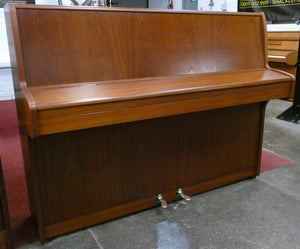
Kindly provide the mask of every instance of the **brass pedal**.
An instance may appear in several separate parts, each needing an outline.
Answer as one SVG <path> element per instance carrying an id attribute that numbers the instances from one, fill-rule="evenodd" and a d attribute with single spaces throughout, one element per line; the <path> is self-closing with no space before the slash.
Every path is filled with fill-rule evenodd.
<path id="1" fill-rule="evenodd" d="M 179 197 L 179 196 L 185 200 L 188 201 L 192 200 L 191 199 L 191 197 L 183 193 L 182 189 L 180 187 L 177 192 L 177 196 Z"/>
<path id="2" fill-rule="evenodd" d="M 162 208 L 167 208 L 168 205 L 166 201 L 164 200 L 162 195 L 160 194 L 159 194 L 156 199 L 157 203 L 161 203 L 160 204 Z"/>

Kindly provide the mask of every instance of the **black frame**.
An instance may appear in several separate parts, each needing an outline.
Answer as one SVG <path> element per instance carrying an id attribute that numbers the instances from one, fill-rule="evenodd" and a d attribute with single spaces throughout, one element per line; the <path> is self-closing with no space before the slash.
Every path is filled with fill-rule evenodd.
<path id="1" fill-rule="evenodd" d="M 296 67 L 296 79 L 295 92 L 294 96 L 293 105 L 285 111 L 278 116 L 276 117 L 279 119 L 291 122 L 296 123 L 300 120 L 300 37 L 299 39 L 298 57 Z"/>

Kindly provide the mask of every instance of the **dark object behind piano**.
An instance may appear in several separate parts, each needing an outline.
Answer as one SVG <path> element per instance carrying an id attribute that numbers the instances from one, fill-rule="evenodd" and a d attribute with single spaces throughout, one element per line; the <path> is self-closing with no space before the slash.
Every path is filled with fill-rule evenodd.
<path id="1" fill-rule="evenodd" d="M 295 93 L 293 103 L 293 105 L 285 111 L 278 116 L 277 118 L 287 121 L 292 122 L 297 124 L 300 119 L 300 40 L 299 38 L 299 43 L 298 56 L 297 63 L 296 68 L 297 66 L 296 73 L 296 80 Z"/>
<path id="2" fill-rule="evenodd" d="M 284 2 L 274 1 L 263 1 L 249 0 L 245 1 L 243 0 L 239 0 L 238 3 L 238 12 L 263 12 L 265 15 L 268 22 L 291 22 L 289 21 L 296 22 L 300 17 L 300 3 L 292 3 L 294 4 Z"/>

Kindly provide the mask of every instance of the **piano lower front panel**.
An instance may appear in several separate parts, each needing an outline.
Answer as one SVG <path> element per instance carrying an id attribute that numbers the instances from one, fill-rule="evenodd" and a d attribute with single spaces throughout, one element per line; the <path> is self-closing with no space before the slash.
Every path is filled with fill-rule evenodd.
<path id="1" fill-rule="evenodd" d="M 29 192 L 32 206 L 38 221 L 41 240 L 87 226 L 151 207 L 156 206 L 156 196 L 161 192 L 167 201 L 172 201 L 176 199 L 176 190 L 180 187 L 188 194 L 194 194 L 249 177 L 253 177 L 259 174 L 262 136 L 265 103 L 250 104 L 192 113 L 88 129 L 41 136 L 28 140 L 31 157 L 31 167 L 26 170 L 27 178 L 31 187 Z"/>

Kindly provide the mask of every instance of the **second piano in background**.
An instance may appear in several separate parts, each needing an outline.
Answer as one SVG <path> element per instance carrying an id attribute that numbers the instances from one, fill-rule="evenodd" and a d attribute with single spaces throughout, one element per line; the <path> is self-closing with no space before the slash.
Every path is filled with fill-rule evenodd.
<path id="1" fill-rule="evenodd" d="M 296 66 L 298 54 L 299 41 L 300 31 L 275 31 L 271 32 L 268 32 L 268 59 L 270 67 L 282 70 L 292 74 L 295 76 L 296 74 Z M 295 90 L 295 86 L 293 86 L 293 91 Z M 294 96 L 294 91 L 293 94 Z"/>

